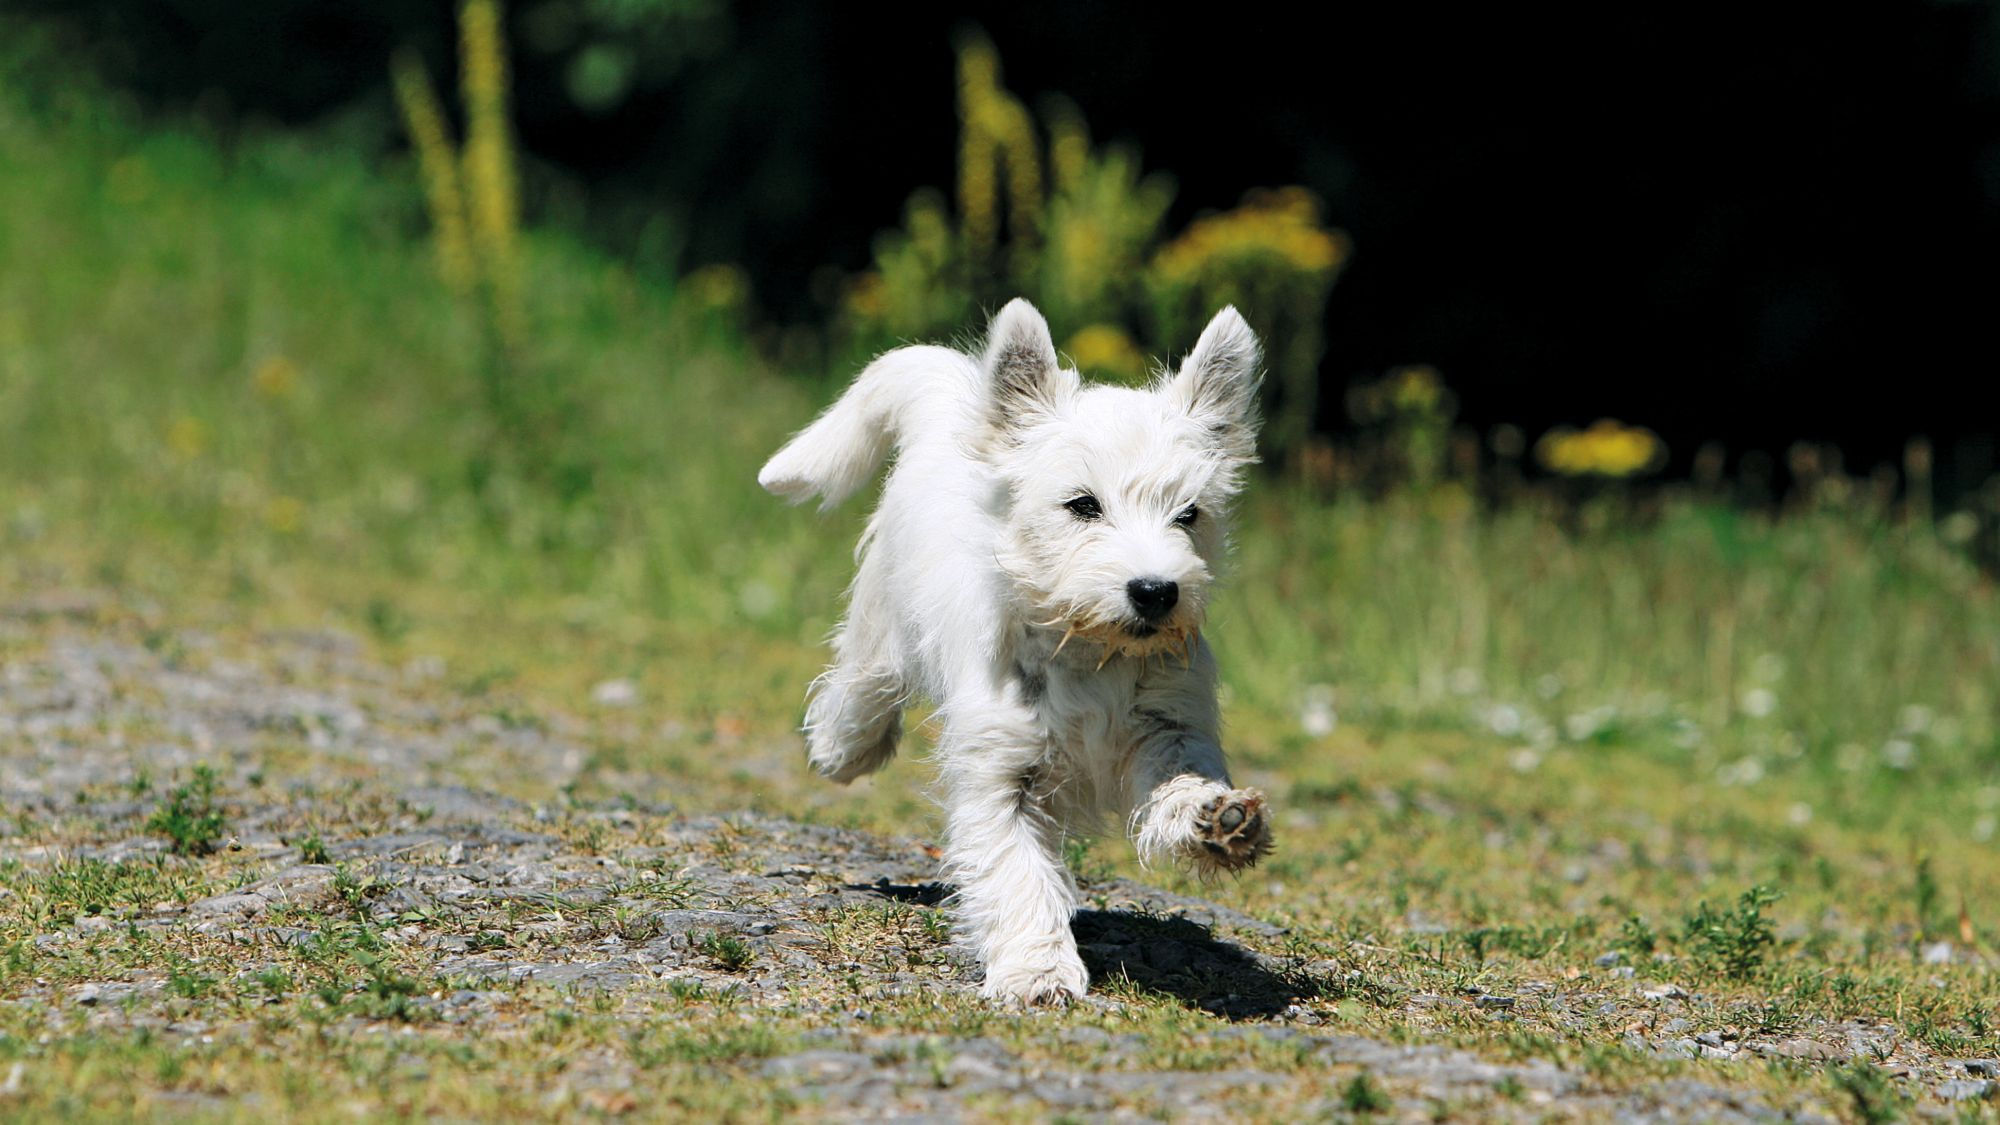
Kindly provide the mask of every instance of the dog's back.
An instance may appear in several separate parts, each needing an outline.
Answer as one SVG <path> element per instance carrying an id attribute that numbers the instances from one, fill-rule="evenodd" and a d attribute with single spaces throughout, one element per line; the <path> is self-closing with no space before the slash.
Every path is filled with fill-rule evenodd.
<path id="1" fill-rule="evenodd" d="M 916 439 L 935 441 L 960 438 L 977 425 L 981 375 L 975 359 L 946 347 L 925 345 L 897 348 L 875 359 L 822 415 L 782 447 L 759 472 L 759 484 L 796 504 L 818 496 L 824 509 L 836 506 L 861 488 L 890 453 Z"/>

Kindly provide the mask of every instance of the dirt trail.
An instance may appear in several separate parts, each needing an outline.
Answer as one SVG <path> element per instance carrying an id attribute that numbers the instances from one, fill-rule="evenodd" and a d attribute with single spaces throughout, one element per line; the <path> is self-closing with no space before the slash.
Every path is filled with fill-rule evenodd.
<path id="1" fill-rule="evenodd" d="M 1164 995 L 1206 1013 L 1241 1054 L 1195 1066 L 1163 1064 L 1155 1041 L 1031 1012 L 1028 1038 L 911 1035 L 881 1017 L 917 1000 L 970 1005 L 976 976 L 950 946 L 933 851 L 922 843 L 757 815 L 563 804 L 558 795 L 586 759 L 581 722 L 560 717 L 499 721 L 482 705 L 441 695 L 426 669 L 381 668 L 337 635 L 279 635 L 227 654 L 195 633 L 140 639 L 93 626 L 90 605 L 55 602 L 0 616 L 0 803 L 19 833 L 0 848 L 31 872 L 57 863 L 157 855 L 164 840 L 145 825 L 168 781 L 207 761 L 222 774 L 227 884 L 196 897 L 80 914 L 32 939 L 44 953 L 92 940 L 110 928 L 205 937 L 241 951 L 235 972 L 253 975 L 283 949 L 322 939 L 313 920 L 350 909 L 369 920 L 414 975 L 457 984 L 405 998 L 431 1035 L 515 1035 L 534 997 L 729 995 L 785 1024 L 811 1027 L 753 1064 L 826 1117 L 955 1119 L 969 1112 L 1117 1119 L 1137 1113 L 1227 1113 L 1239 1092 L 1368 1071 L 1402 1112 L 1456 1105 L 1477 1117 L 1762 1120 L 1779 1116 L 1750 1097 L 1685 1079 L 1646 1091 L 1608 1091 L 1584 1075 L 1541 1062 L 1496 1063 L 1443 1047 L 1382 1044 L 1329 1030 L 1306 1002 L 1342 987 L 1330 968 L 1287 957 L 1281 929 L 1213 904 L 1123 880 L 1092 882 L 1075 928 L 1095 985 L 1088 1003 L 1106 1009 Z M 170 1002 L 169 973 L 141 965 L 89 980 L 47 979 L 8 989 L 1 1002 L 87 1008 L 93 1030 L 148 1026 L 167 1036 L 226 1036 L 241 1029 L 227 1009 Z M 573 1060 L 561 1079 L 575 1095 L 615 1106 L 639 1062 L 607 1052 Z M 548 793 L 540 806 L 496 794 L 498 788 Z M 300 844 L 317 831 L 324 854 Z"/>

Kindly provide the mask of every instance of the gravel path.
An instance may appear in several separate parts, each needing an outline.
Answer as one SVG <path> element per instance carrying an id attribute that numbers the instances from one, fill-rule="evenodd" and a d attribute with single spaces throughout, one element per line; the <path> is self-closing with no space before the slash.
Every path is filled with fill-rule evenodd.
<path id="1" fill-rule="evenodd" d="M 1769 1120 L 1782 1116 L 1750 1096 L 1684 1078 L 1646 1090 L 1616 1089 L 1542 1061 L 1499 1063 L 1445 1047 L 1378 1043 L 1329 1030 L 1301 1000 L 1326 993 L 1325 968 L 1284 956 L 1283 931 L 1220 906 L 1119 879 L 1092 883 L 1075 928 L 1095 985 L 1089 1004 L 1115 1010 L 1132 990 L 1172 996 L 1215 1017 L 1213 1030 L 1240 1047 L 1241 1064 L 1163 1065 L 1154 1042 L 1036 1012 L 1008 1018 L 1035 1022 L 1032 1036 L 914 1036 L 878 1026 L 878 1007 L 924 997 L 970 1006 L 977 978 L 949 944 L 933 850 L 921 842 L 750 814 L 704 814 L 657 807 L 569 807 L 555 798 L 587 758 L 576 719 L 506 720 L 439 691 L 430 668 L 383 669 L 335 635 L 272 635 L 243 655 L 191 634 L 130 640 L 92 626 L 88 603 L 14 607 L 0 622 L 0 805 L 23 833 L 0 846 L 29 870 L 61 860 L 130 858 L 160 852 L 162 840 L 144 829 L 164 781 L 206 761 L 224 773 L 236 884 L 191 901 L 151 903 L 127 917 L 135 930 L 206 935 L 240 947 L 246 974 L 272 949 L 315 940 L 304 914 L 345 898 L 379 926 L 385 940 L 459 986 L 412 998 L 433 1024 L 480 1037 L 518 1023 L 522 983 L 553 986 L 548 995 L 731 994 L 784 1020 L 810 1014 L 812 1027 L 755 1064 L 830 1119 L 956 1120 L 969 1112 L 1122 1119 L 1139 1103 L 1174 1117 L 1231 1112 L 1231 1098 L 1337 1072 L 1367 1073 L 1394 1095 L 1395 1117 L 1448 1105 L 1478 1119 Z M 96 980 L 30 984 L 4 1001 L 88 1008 L 93 1029 L 151 1026 L 168 1035 L 229 1035 L 229 1017 L 195 1018 L 162 1003 L 168 975 L 143 968 Z M 634 1078 L 629 1057 L 577 1058 L 562 1079 L 581 1095 L 611 1106 Z M 33 938 L 44 952 L 85 941 L 114 923 L 83 913 Z M 329 825 L 321 862 L 301 862 L 306 826 Z M 541 805 L 500 795 L 500 788 L 548 794 Z M 156 779 L 153 793 L 126 792 L 141 773 Z"/>

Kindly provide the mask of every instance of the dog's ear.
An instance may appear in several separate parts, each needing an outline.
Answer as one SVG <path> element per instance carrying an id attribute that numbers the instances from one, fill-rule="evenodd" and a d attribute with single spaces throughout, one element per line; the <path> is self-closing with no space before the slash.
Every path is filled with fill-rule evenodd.
<path id="1" fill-rule="evenodd" d="M 1075 389 L 1075 376 L 1061 370 L 1046 321 L 1030 302 L 1016 297 L 995 316 L 991 324 L 983 364 L 992 381 L 991 414 L 995 426 L 1004 430 L 1052 412 L 1063 398 Z"/>
<path id="2" fill-rule="evenodd" d="M 1164 388 L 1189 414 L 1209 428 L 1226 454 L 1246 460 L 1254 458 L 1257 396 L 1261 378 L 1261 348 L 1254 333 L 1233 306 L 1227 306 L 1215 315 L 1178 371 Z"/>

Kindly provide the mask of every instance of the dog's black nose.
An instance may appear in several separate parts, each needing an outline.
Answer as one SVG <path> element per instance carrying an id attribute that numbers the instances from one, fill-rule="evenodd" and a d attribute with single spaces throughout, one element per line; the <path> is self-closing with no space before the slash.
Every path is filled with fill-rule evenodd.
<path id="1" fill-rule="evenodd" d="M 1137 578 L 1128 582 L 1127 587 L 1129 598 L 1141 619 L 1149 624 L 1154 624 L 1165 618 L 1177 604 L 1179 591 L 1176 582 L 1154 578 Z"/>

